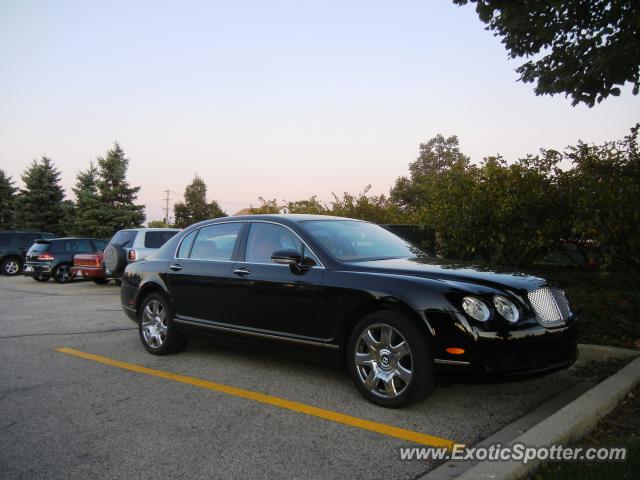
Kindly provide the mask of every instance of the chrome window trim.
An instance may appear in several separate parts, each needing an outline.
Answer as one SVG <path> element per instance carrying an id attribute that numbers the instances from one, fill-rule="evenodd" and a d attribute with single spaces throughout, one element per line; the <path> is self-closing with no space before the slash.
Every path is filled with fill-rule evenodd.
<path id="1" fill-rule="evenodd" d="M 318 261 L 321 265 L 316 265 L 309 268 L 326 268 L 322 263 L 319 257 L 311 247 L 292 229 L 288 226 L 281 223 L 272 221 L 264 220 L 247 220 L 247 222 L 252 223 L 265 223 L 277 225 L 283 227 L 287 229 L 300 240 L 300 241 L 314 256 Z M 241 263 L 260 265 L 277 265 L 279 264 L 273 263 L 249 262 L 244 261 L 240 262 Z M 286 264 L 281 266 L 287 266 Z"/>
<path id="2" fill-rule="evenodd" d="M 177 257 L 177 254 L 184 240 L 192 233 L 196 232 L 196 239 L 197 237 L 197 233 L 203 228 L 216 225 L 220 225 L 234 223 L 247 223 L 247 220 L 236 220 L 233 221 L 218 222 L 196 228 L 192 230 L 183 237 L 179 242 L 174 252 L 173 260 L 189 260 L 198 261 L 221 262 L 225 262 L 234 263 L 234 260 L 214 260 L 200 259 L 196 259 Z M 241 235 L 239 233 L 238 237 Z M 195 243 L 195 237 L 194 240 Z M 235 249 L 235 243 L 234 246 Z"/>
<path id="3" fill-rule="evenodd" d="M 468 361 L 451 360 L 445 359 L 439 359 L 437 358 L 433 360 L 435 364 L 454 365 L 466 366 L 470 365 L 470 362 Z"/>
<path id="4" fill-rule="evenodd" d="M 203 259 L 181 258 L 176 256 L 182 243 L 188 235 L 203 228 L 215 225 L 218 225 L 234 223 L 265 223 L 277 225 L 287 229 L 300 240 L 300 241 L 314 256 L 320 264 L 318 265 L 308 267 L 326 269 L 319 257 L 311 247 L 292 229 L 288 226 L 278 222 L 265 220 L 232 220 L 230 221 L 218 222 L 207 225 L 204 225 L 191 231 L 182 238 L 175 249 L 173 260 L 200 261 L 235 263 L 241 263 L 251 265 L 275 265 L 287 267 L 287 265 L 277 264 L 275 262 L 271 263 L 250 262 L 237 260 L 211 260 Z"/>

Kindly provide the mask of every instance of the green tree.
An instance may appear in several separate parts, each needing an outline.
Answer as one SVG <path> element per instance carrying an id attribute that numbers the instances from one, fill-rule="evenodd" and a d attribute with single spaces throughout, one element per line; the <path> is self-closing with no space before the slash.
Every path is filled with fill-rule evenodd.
<path id="1" fill-rule="evenodd" d="M 108 238 L 120 229 L 140 227 L 145 220 L 144 205 L 135 204 L 140 187 L 131 187 L 126 178 L 129 161 L 120 145 L 116 142 L 104 157 L 99 158 L 97 168 L 98 172 L 97 187 L 99 203 L 96 212 L 97 223 L 91 222 L 89 226 L 95 226 L 95 235 L 100 238 Z"/>
<path id="2" fill-rule="evenodd" d="M 262 197 L 258 197 L 259 205 L 255 207 L 252 205 L 250 208 L 250 214 L 277 214 L 281 212 L 282 208 L 278 204 L 276 199 L 267 200 Z"/>
<path id="3" fill-rule="evenodd" d="M 595 241 L 600 247 L 608 264 L 619 264 L 640 270 L 640 179 L 640 150 L 638 146 L 640 124 L 637 124 L 623 140 L 606 142 L 601 145 L 592 145 L 582 142 L 575 146 L 569 148 L 564 156 L 573 162 L 573 168 L 568 172 L 563 186 L 570 194 L 570 203 L 573 207 L 573 235 L 582 241 Z"/>
<path id="4" fill-rule="evenodd" d="M 78 173 L 76 177 L 76 183 L 72 189 L 75 195 L 75 206 L 74 233 L 78 235 L 84 235 L 94 237 L 99 237 L 104 233 L 101 218 L 102 204 L 98 194 L 98 168 L 91 162 L 89 168 Z"/>
<path id="5" fill-rule="evenodd" d="M 206 184 L 202 178 L 196 175 L 191 183 L 185 188 L 184 197 L 184 202 L 177 202 L 174 206 L 175 225 L 179 228 L 183 228 L 206 219 L 222 217 L 226 216 L 226 213 L 222 211 L 218 204 L 215 200 L 208 202 L 206 198 L 207 188 Z"/>
<path id="6" fill-rule="evenodd" d="M 13 228 L 14 224 L 14 215 L 15 211 L 14 207 L 15 195 L 17 190 L 11 177 L 6 175 L 4 171 L 0 169 L 0 230 L 5 230 Z"/>
<path id="7" fill-rule="evenodd" d="M 39 161 L 34 160 L 21 177 L 25 186 L 20 192 L 16 200 L 15 224 L 16 228 L 33 230 L 48 231 L 58 234 L 64 233 L 67 227 L 64 223 L 65 217 L 65 211 L 63 207 L 64 192 L 60 182 L 60 173 L 49 158 L 43 156 Z"/>
<path id="8" fill-rule="evenodd" d="M 402 223 L 400 220 L 403 216 L 396 204 L 388 197 L 384 195 L 370 195 L 368 192 L 372 186 L 367 185 L 363 191 L 357 195 L 350 194 L 345 192 L 342 197 L 338 197 L 334 192 L 329 210 L 325 213 L 332 215 L 359 219 L 383 224 Z"/>
<path id="9" fill-rule="evenodd" d="M 474 3 L 480 19 L 496 36 L 500 36 L 511 58 L 537 57 L 526 62 L 516 69 L 522 82 L 536 83 L 535 90 L 536 95 L 564 93 L 572 98 L 572 104 L 584 103 L 590 107 L 611 95 L 619 96 L 621 87 L 629 81 L 633 86 L 633 95 L 639 94 L 640 85 L 640 2 L 625 0 L 573 0 L 551 1 L 529 0 L 452 0 L 459 5 Z"/>
<path id="10" fill-rule="evenodd" d="M 165 220 L 153 220 L 148 222 L 147 227 L 152 228 L 165 228 L 169 226 L 165 223 Z"/>
<path id="11" fill-rule="evenodd" d="M 293 201 L 287 202 L 286 207 L 287 211 L 292 214 L 327 214 L 327 209 L 326 205 L 319 201 L 315 195 L 305 200 Z"/>

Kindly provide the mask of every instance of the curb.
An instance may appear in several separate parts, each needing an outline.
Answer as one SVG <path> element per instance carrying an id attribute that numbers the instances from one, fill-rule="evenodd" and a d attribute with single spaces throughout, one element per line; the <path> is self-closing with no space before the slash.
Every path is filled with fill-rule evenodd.
<path id="1" fill-rule="evenodd" d="M 636 358 L 632 362 L 538 424 L 515 439 L 511 444 L 518 443 L 536 447 L 557 444 L 565 444 L 579 439 L 591 431 L 600 420 L 614 409 L 619 403 L 640 381 L 640 358 Z M 523 477 L 540 465 L 543 461 L 532 461 L 526 464 L 518 462 L 492 462 L 484 461 L 466 471 L 457 478 L 466 480 L 489 479 L 514 479 Z M 581 352 L 586 347 L 586 356 L 593 354 L 599 359 L 613 358 L 622 352 L 609 351 L 613 347 L 603 347 L 588 345 L 581 348 Z M 639 353 L 631 350 L 635 355 Z M 631 356 L 627 353 L 624 357 Z"/>
<path id="2" fill-rule="evenodd" d="M 640 356 L 640 351 L 636 350 L 614 347 L 589 344 L 578 344 L 579 358 L 580 361 L 588 362 L 597 361 L 605 361 L 611 359 L 619 359 Z"/>

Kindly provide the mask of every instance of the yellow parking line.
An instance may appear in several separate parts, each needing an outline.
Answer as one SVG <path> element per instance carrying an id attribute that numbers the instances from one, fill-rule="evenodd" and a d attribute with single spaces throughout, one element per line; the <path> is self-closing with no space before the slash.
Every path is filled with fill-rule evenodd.
<path id="1" fill-rule="evenodd" d="M 210 390 L 235 396 L 312 416 L 338 423 L 378 433 L 410 442 L 435 447 L 442 447 L 450 449 L 455 445 L 454 441 L 393 426 L 367 420 L 289 400 L 201 379 L 154 369 L 64 347 L 54 349 L 58 352 L 64 353 L 122 369 L 174 381 Z"/>

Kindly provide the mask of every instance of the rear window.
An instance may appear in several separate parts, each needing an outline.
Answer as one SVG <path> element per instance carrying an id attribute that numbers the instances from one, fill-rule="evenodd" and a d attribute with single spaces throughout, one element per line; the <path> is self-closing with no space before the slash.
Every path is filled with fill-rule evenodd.
<path id="1" fill-rule="evenodd" d="M 131 246 L 136 236 L 137 231 L 129 231 L 123 230 L 118 232 L 117 232 L 111 241 L 112 244 L 122 246 Z"/>
<path id="2" fill-rule="evenodd" d="M 104 251 L 108 243 L 107 241 L 103 240 L 94 240 L 96 251 Z"/>
<path id="3" fill-rule="evenodd" d="M 145 235 L 144 248 L 159 248 L 163 245 L 176 234 L 179 233 L 176 231 L 148 231 Z"/>
<path id="4" fill-rule="evenodd" d="M 39 242 L 34 244 L 33 244 L 31 248 L 30 247 L 30 252 L 39 253 L 41 253 L 49 251 L 52 246 L 52 243 L 48 242 Z"/>
<path id="5" fill-rule="evenodd" d="M 11 246 L 12 242 L 11 234 L 9 233 L 0 233 L 0 247 L 6 247 Z"/>

